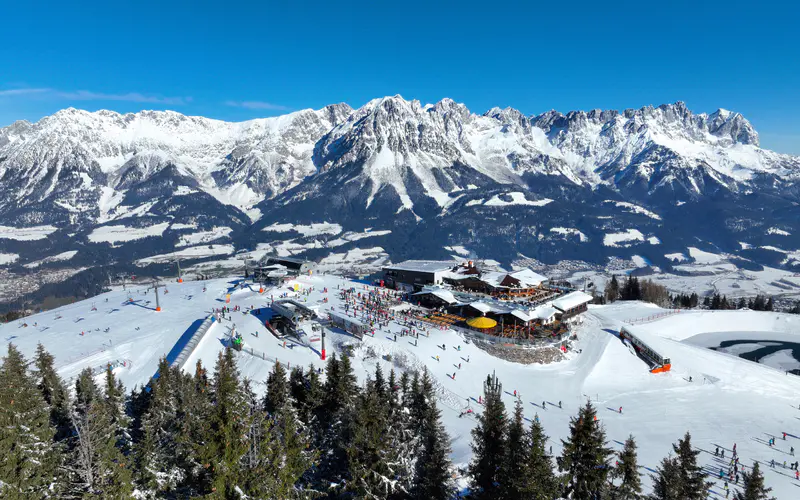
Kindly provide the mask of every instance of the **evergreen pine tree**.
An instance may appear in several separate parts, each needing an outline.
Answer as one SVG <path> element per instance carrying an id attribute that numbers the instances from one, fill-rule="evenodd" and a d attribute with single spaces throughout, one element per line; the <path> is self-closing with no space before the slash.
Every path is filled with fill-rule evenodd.
<path id="1" fill-rule="evenodd" d="M 683 438 L 673 445 L 673 449 L 676 454 L 680 470 L 680 476 L 681 498 L 685 500 L 702 500 L 706 498 L 709 487 L 712 483 L 705 481 L 705 475 L 701 466 L 697 465 L 697 456 L 702 452 L 699 450 L 694 450 L 691 445 L 691 437 L 688 431 Z"/>
<path id="2" fill-rule="evenodd" d="M 374 382 L 369 380 L 366 388 L 358 398 L 353 421 L 353 436 L 346 451 L 350 478 L 347 485 L 347 490 L 358 498 L 373 499 L 385 499 L 393 491 L 392 482 L 394 478 L 386 459 L 389 450 L 387 446 L 388 424 L 387 415 Z"/>
<path id="3" fill-rule="evenodd" d="M 395 371 L 391 369 L 388 381 L 388 401 L 387 405 L 389 450 L 388 461 L 398 482 L 393 499 L 406 498 L 405 492 L 409 492 L 414 488 L 415 476 L 415 467 L 420 464 L 418 458 L 422 451 L 420 442 L 420 430 L 412 427 L 408 412 L 401 400 L 401 388 L 397 383 Z"/>
<path id="4" fill-rule="evenodd" d="M 764 477 L 760 470 L 760 464 L 755 460 L 751 472 L 743 472 L 744 487 L 742 491 L 737 491 L 734 496 L 735 500 L 776 500 L 768 495 L 773 489 L 765 486 L 764 481 Z"/>
<path id="5" fill-rule="evenodd" d="M 264 407 L 268 414 L 272 415 L 276 414 L 286 405 L 289 400 L 289 387 L 286 378 L 286 372 L 283 366 L 280 362 L 276 362 L 267 379 L 267 390 L 264 402 Z"/>
<path id="6" fill-rule="evenodd" d="M 208 433 L 205 445 L 201 450 L 203 462 L 207 465 L 211 493 L 226 498 L 235 498 L 241 477 L 240 462 L 249 450 L 249 444 L 246 438 L 250 424 L 250 403 L 240 381 L 239 373 L 231 348 L 226 348 L 218 357 L 215 367 L 211 393 L 211 406 L 208 419 Z"/>
<path id="7" fill-rule="evenodd" d="M 388 404 L 388 392 L 386 382 L 384 378 L 380 363 L 376 364 L 375 377 L 373 383 L 377 396 L 379 400 L 382 404 Z"/>
<path id="8" fill-rule="evenodd" d="M 311 464 L 313 458 L 306 449 L 309 445 L 307 437 L 295 425 L 297 419 L 293 405 L 283 405 L 274 416 L 268 416 L 257 401 L 248 381 L 244 382 L 243 391 L 248 402 L 247 452 L 241 459 L 241 487 L 244 493 L 254 498 L 291 498 L 295 489 L 295 484 Z"/>
<path id="9" fill-rule="evenodd" d="M 640 498 L 642 493 L 641 479 L 639 475 L 636 449 L 637 447 L 633 436 L 629 436 L 624 445 L 623 449 L 620 453 L 618 462 L 611 474 L 613 478 L 621 480 L 620 484 L 613 487 L 612 497 L 617 500 L 636 500 Z"/>
<path id="10" fill-rule="evenodd" d="M 570 435 L 567 441 L 562 440 L 563 446 L 563 452 L 559 466 L 561 470 L 566 471 L 565 477 L 567 494 L 576 499 L 591 499 L 603 496 L 607 485 L 607 479 L 609 472 L 608 460 L 613 451 L 606 447 L 605 432 L 596 418 L 596 411 L 591 402 L 587 401 L 586 405 L 579 410 L 578 416 L 571 419 L 570 426 Z"/>
<path id="11" fill-rule="evenodd" d="M 500 498 L 500 471 L 505 457 L 507 420 L 505 410 L 505 406 L 501 398 L 502 386 L 495 376 L 489 376 L 484 383 L 484 412 L 477 417 L 478 424 L 472 431 L 472 448 L 474 456 L 469 466 L 469 472 L 472 479 L 472 489 L 471 496 L 478 500 Z"/>
<path id="12" fill-rule="evenodd" d="M 500 484 L 501 498 L 522 498 L 526 486 L 529 481 L 526 461 L 529 451 L 528 435 L 525 431 L 523 420 L 523 409 L 521 400 L 517 398 L 515 402 L 514 414 L 507 428 L 505 456 L 500 471 L 498 480 Z"/>
<path id="13" fill-rule="evenodd" d="M 554 473 L 551 457 L 545 452 L 545 445 L 548 439 L 539 421 L 534 419 L 528 433 L 529 448 L 526 460 L 527 476 L 522 498 L 533 500 L 550 500 L 556 497 L 556 493 L 558 489 L 558 483 Z"/>
<path id="14" fill-rule="evenodd" d="M 302 396 L 303 404 L 298 404 L 298 415 L 301 421 L 311 432 L 312 438 L 316 439 L 314 432 L 320 427 L 317 425 L 311 425 L 317 422 L 316 416 L 318 408 L 323 404 L 323 387 L 317 370 L 311 365 L 304 375 L 304 396 Z"/>
<path id="15" fill-rule="evenodd" d="M 411 489 L 412 497 L 416 500 L 446 500 L 451 498 L 453 487 L 450 472 L 451 464 L 449 458 L 450 451 L 449 438 L 441 421 L 441 413 L 437 407 L 432 390 L 426 396 L 429 401 L 422 425 L 417 431 L 421 439 L 419 455 L 416 465 L 416 470 L 414 483 Z"/>
<path id="16" fill-rule="evenodd" d="M 612 275 L 611 279 L 606 286 L 604 293 L 605 298 L 607 302 L 612 303 L 619 299 L 620 293 L 620 287 L 616 275 Z"/>
<path id="17" fill-rule="evenodd" d="M 157 374 L 134 400 L 135 413 L 140 415 L 132 426 L 136 444 L 134 448 L 136 480 L 143 490 L 167 490 L 176 486 L 174 479 L 177 475 L 174 469 L 174 451 L 176 431 L 174 419 L 175 415 L 173 393 L 172 372 L 165 358 L 160 358 Z"/>
<path id="18" fill-rule="evenodd" d="M 288 386 L 289 395 L 292 402 L 297 411 L 300 413 L 307 407 L 308 387 L 302 367 L 296 366 L 290 370 Z"/>
<path id="19" fill-rule="evenodd" d="M 315 418 L 317 422 L 316 426 L 320 429 L 316 442 L 317 447 L 325 451 L 320 458 L 320 464 L 316 471 L 316 481 L 322 484 L 340 483 L 345 480 L 350 469 L 348 451 L 353 439 L 353 421 L 355 410 L 355 399 L 359 393 L 355 378 L 348 356 L 338 358 L 334 355 L 327 361 L 327 376 L 323 390 L 322 403 L 317 408 Z"/>
<path id="20" fill-rule="evenodd" d="M 681 493 L 682 488 L 681 481 L 681 471 L 680 464 L 677 458 L 669 456 L 663 459 L 657 470 L 656 474 L 651 475 L 653 486 L 653 492 L 649 497 L 650 500 L 683 500 Z"/>
<path id="21" fill-rule="evenodd" d="M 75 397 L 74 408 L 79 412 L 86 412 L 100 396 L 100 391 L 94 380 L 94 375 L 91 369 L 88 367 L 81 371 L 75 382 Z"/>
<path id="22" fill-rule="evenodd" d="M 40 342 L 37 346 L 35 361 L 38 379 L 38 387 L 50 409 L 50 423 L 56 430 L 55 440 L 61 441 L 70 435 L 69 397 L 66 386 L 55 370 L 53 356 L 46 351 Z"/>
<path id="23" fill-rule="evenodd" d="M 53 443 L 55 431 L 50 422 L 50 410 L 33 376 L 28 372 L 27 362 L 19 351 L 13 344 L 9 344 L 7 354 L 0 365 L 0 497 L 13 500 L 44 498 L 49 496 L 48 487 L 54 482 L 56 469 L 60 460 L 58 450 Z"/>
<path id="24" fill-rule="evenodd" d="M 108 393 L 102 394 L 94 382 L 91 370 L 82 371 L 76 383 L 76 398 L 71 417 L 73 435 L 67 467 L 69 474 L 69 493 L 74 496 L 116 499 L 127 498 L 131 492 L 131 465 L 126 458 L 121 447 L 124 442 L 127 423 L 121 408 L 123 390 L 117 383 L 110 369 L 108 368 L 106 381 Z"/>

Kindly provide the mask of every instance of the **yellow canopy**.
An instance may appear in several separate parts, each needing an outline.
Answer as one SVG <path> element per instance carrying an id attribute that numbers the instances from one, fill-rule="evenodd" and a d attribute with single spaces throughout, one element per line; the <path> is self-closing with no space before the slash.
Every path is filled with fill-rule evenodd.
<path id="1" fill-rule="evenodd" d="M 490 318 L 484 317 L 477 317 L 469 320 L 467 322 L 468 325 L 474 328 L 483 329 L 489 329 L 494 327 L 498 324 L 496 321 Z"/>

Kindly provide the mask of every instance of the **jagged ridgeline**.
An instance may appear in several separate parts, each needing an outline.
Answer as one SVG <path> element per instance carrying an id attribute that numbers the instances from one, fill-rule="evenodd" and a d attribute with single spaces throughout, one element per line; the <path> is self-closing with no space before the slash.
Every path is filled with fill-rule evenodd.
<path id="1" fill-rule="evenodd" d="M 396 96 L 373 100 L 356 110 L 343 103 L 276 117 L 232 123 L 159 110 L 125 114 L 67 109 L 34 123 L 21 121 L 0 130 L 0 226 L 14 229 L 11 239 L 0 239 L 0 252 L 11 256 L 0 262 L 21 266 L 50 259 L 81 267 L 133 261 L 215 241 L 232 246 L 220 249 L 223 255 L 261 243 L 294 240 L 291 252 L 314 258 L 358 248 L 380 249 L 394 260 L 413 257 L 439 258 L 451 255 L 444 246 L 465 245 L 477 255 L 507 263 L 523 256 L 551 263 L 568 258 L 603 263 L 609 256 L 647 255 L 654 265 L 670 268 L 664 254 L 697 244 L 697 238 L 717 249 L 763 264 L 790 267 L 799 263 L 791 252 L 800 247 L 799 158 L 761 149 L 756 131 L 742 115 L 721 109 L 709 114 L 693 114 L 682 102 L 622 111 L 554 112 L 529 117 L 512 108 L 494 108 L 480 115 L 447 98 L 430 106 Z M 326 222 L 337 231 L 263 230 L 293 224 L 312 225 Z M 48 237 L 19 237 L 19 229 L 35 227 Z M 367 241 L 361 237 L 367 228 L 374 232 Z"/>

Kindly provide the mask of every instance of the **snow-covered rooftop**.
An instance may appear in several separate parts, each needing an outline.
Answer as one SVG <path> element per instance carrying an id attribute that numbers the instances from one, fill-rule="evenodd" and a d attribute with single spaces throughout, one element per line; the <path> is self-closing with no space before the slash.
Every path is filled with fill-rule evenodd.
<path id="1" fill-rule="evenodd" d="M 574 291 L 552 301 L 552 306 L 562 311 L 568 310 L 578 306 L 592 301 L 593 297 L 581 291 Z"/>
<path id="2" fill-rule="evenodd" d="M 535 318 L 543 320 L 548 320 L 552 318 L 558 311 L 557 309 L 551 306 L 545 305 L 541 305 L 533 310 L 531 313 Z"/>
<path id="3" fill-rule="evenodd" d="M 494 309 L 491 305 L 486 303 L 482 301 L 477 301 L 469 304 L 470 306 L 484 314 L 494 311 Z"/>
<path id="4" fill-rule="evenodd" d="M 521 288 L 526 288 L 535 287 L 548 280 L 548 278 L 528 268 L 508 274 L 513 278 L 519 280 Z"/>
<path id="5" fill-rule="evenodd" d="M 414 260 L 408 260 L 403 262 L 384 267 L 384 270 L 417 271 L 415 272 L 431 272 L 429 273 L 451 270 L 457 263 L 453 261 Z"/>
<path id="6" fill-rule="evenodd" d="M 415 295 L 424 295 L 428 294 L 433 295 L 439 298 L 445 302 L 449 304 L 454 304 L 458 302 L 453 293 L 446 289 L 439 287 L 426 287 L 421 291 L 414 294 Z"/>

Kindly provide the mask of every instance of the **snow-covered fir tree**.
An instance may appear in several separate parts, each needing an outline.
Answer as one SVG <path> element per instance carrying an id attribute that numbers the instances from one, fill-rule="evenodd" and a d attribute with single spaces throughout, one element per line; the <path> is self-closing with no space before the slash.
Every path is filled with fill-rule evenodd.
<path id="1" fill-rule="evenodd" d="M 764 484 L 764 477 L 760 470 L 759 462 L 755 461 L 750 472 L 743 472 L 744 487 L 742 491 L 737 491 L 734 495 L 735 500 L 775 500 L 768 494 L 773 490 Z"/>
<path id="2" fill-rule="evenodd" d="M 662 460 L 655 473 L 651 477 L 653 484 L 653 490 L 652 494 L 648 496 L 648 500 L 682 500 L 681 491 L 682 489 L 680 464 L 677 458 L 670 455 Z"/>
<path id="3" fill-rule="evenodd" d="M 612 454 L 612 450 L 606 447 L 605 431 L 596 417 L 596 410 L 589 400 L 585 406 L 581 407 L 577 416 L 570 419 L 570 433 L 567 440 L 562 440 L 563 450 L 559 465 L 560 470 L 564 471 L 563 481 L 565 486 L 565 493 L 568 498 L 579 500 L 592 500 L 604 495 L 608 487 L 607 480 L 609 473 L 609 458 Z"/>
<path id="4" fill-rule="evenodd" d="M 469 466 L 469 472 L 472 479 L 472 496 L 478 500 L 487 500 L 500 498 L 500 471 L 505 458 L 507 420 L 504 403 L 501 398 L 502 386 L 496 376 L 490 375 L 484 383 L 484 412 L 477 417 L 478 423 L 472 432 L 472 449 L 475 456 Z"/>
<path id="5" fill-rule="evenodd" d="M 638 469 L 637 448 L 634 437 L 630 435 L 624 444 L 623 450 L 619 453 L 617 462 L 611 474 L 612 478 L 620 482 L 612 486 L 611 497 L 616 500 L 637 500 L 641 498 L 642 490 L 641 480 Z"/>
<path id="6" fill-rule="evenodd" d="M 528 434 L 528 440 L 529 446 L 526 464 L 527 471 L 523 497 L 532 500 L 548 500 L 555 498 L 558 487 L 558 482 L 554 472 L 552 457 L 547 454 L 545 447 L 548 438 L 544 433 L 544 428 L 536 417 L 532 422 Z"/>
<path id="7" fill-rule="evenodd" d="M 49 490 L 56 480 L 56 474 L 60 459 L 57 448 L 54 443 L 55 430 L 51 425 L 51 411 L 28 368 L 28 363 L 18 349 L 12 344 L 8 344 L 8 349 L 0 367 L 0 497 L 13 500 L 45 498 L 49 495 Z"/>
<path id="8" fill-rule="evenodd" d="M 680 476 L 681 497 L 686 500 L 702 500 L 706 498 L 708 490 L 712 483 L 707 481 L 703 469 L 697 462 L 697 458 L 701 451 L 693 449 L 691 442 L 691 436 L 689 432 L 686 432 L 685 437 L 672 446 L 679 464 Z"/>

